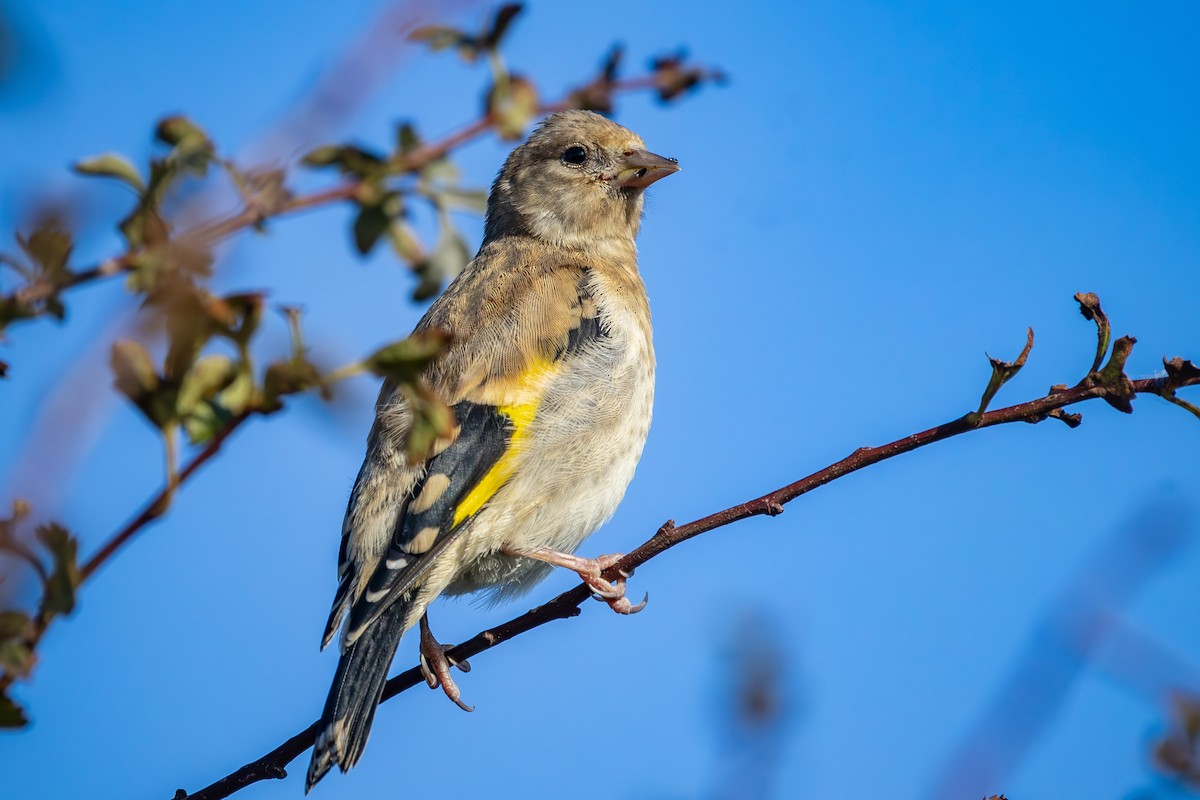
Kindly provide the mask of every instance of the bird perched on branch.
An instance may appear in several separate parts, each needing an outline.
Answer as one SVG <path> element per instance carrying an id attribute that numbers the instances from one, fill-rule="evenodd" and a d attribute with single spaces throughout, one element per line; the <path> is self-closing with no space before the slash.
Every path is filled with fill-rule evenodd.
<path id="1" fill-rule="evenodd" d="M 468 711 L 450 675 L 451 662 L 429 629 L 425 610 L 436 597 L 486 591 L 494 601 L 519 596 L 558 565 L 576 571 L 598 597 L 622 614 L 641 610 L 624 596 L 625 575 L 610 583 L 600 575 L 620 557 L 582 558 L 571 553 L 616 510 L 640 458 L 651 419 L 655 367 L 648 302 L 637 266 L 635 239 L 641 222 L 644 188 L 679 169 L 676 161 L 649 153 L 638 135 L 603 117 L 583 110 L 554 113 L 509 157 L 491 188 L 482 248 L 419 322 L 417 331 L 440 329 L 450 335 L 448 348 L 423 372 L 423 381 L 456 415 L 455 435 L 421 463 L 409 463 L 406 446 L 412 415 L 403 393 L 389 381 L 382 387 L 364 461 L 350 499 L 343 526 L 338 587 L 324 639 L 326 646 L 343 627 L 342 653 L 323 714 L 307 777 L 308 790 L 336 763 L 345 772 L 361 757 L 393 656 L 403 633 L 419 623 L 421 661 L 427 680 Z"/>

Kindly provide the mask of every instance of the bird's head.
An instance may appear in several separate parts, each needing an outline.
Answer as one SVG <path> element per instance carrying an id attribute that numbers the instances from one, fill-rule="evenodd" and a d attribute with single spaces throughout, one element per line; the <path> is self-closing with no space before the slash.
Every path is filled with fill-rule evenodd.
<path id="1" fill-rule="evenodd" d="M 494 183 L 489 200 L 485 241 L 508 235 L 529 235 L 553 244 L 570 247 L 594 247 L 605 241 L 632 243 L 640 225 L 645 187 L 679 170 L 677 161 L 648 152 L 641 138 L 624 127 L 593 112 L 576 110 L 553 113 L 510 155 Z"/>

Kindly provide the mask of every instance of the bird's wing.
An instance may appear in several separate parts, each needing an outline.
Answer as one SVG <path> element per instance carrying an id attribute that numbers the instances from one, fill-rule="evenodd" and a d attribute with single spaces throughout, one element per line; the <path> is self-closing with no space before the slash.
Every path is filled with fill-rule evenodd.
<path id="1" fill-rule="evenodd" d="M 413 485 L 382 557 L 375 563 L 367 586 L 351 604 L 346 639 L 348 646 L 389 607 L 398 600 L 410 601 L 423 576 L 441 553 L 511 477 L 516 463 L 514 452 L 533 421 L 547 380 L 590 342 L 604 335 L 589 284 L 590 272 L 581 266 L 558 266 L 551 269 L 531 269 L 463 275 L 461 283 L 445 296 L 447 308 L 433 308 L 421 325 L 450 327 L 449 322 L 462 319 L 465 331 L 451 330 L 453 344 L 426 375 L 434 391 L 451 402 L 458 422 L 458 433 L 449 445 L 427 461 L 423 473 Z M 462 304 L 471 314 L 454 313 L 454 304 Z"/>

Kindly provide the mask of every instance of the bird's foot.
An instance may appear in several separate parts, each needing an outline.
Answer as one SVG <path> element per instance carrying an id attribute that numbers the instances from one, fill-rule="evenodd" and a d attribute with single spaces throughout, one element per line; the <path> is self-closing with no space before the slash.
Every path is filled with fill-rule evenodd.
<path id="1" fill-rule="evenodd" d="M 429 627 L 427 617 L 423 615 L 420 621 L 420 665 L 423 676 L 431 689 L 440 685 L 448 698 L 464 711 L 471 712 L 475 709 L 461 701 L 461 694 L 450 673 L 452 667 L 457 667 L 464 673 L 470 671 L 470 664 L 465 660 L 453 660 L 446 654 L 446 650 L 434 637 Z"/>
<path id="2" fill-rule="evenodd" d="M 606 602 L 613 611 L 627 615 L 639 612 L 646 606 L 648 595 L 639 603 L 633 605 L 626 596 L 626 579 L 632 576 L 632 571 L 619 571 L 616 579 L 611 581 L 603 577 L 602 573 L 616 564 L 623 558 L 624 554 L 609 554 L 590 559 L 543 548 L 534 548 L 527 550 L 505 550 L 506 555 L 531 558 L 569 569 L 576 573 L 589 588 L 595 598 Z"/>

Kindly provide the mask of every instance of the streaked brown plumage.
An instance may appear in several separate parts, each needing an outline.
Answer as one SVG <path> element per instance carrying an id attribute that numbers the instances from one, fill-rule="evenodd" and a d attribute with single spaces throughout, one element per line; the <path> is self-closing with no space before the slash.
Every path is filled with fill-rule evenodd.
<path id="1" fill-rule="evenodd" d="M 615 511 L 638 461 L 650 424 L 654 368 L 649 309 L 633 243 L 640 224 L 644 187 L 678 169 L 674 162 L 646 152 L 640 137 L 590 111 L 553 114 L 508 158 L 491 191 L 484 242 L 476 257 L 427 312 L 417 329 L 440 328 L 452 333 L 450 348 L 423 374 L 432 391 L 455 410 L 459 426 L 455 438 L 423 464 L 410 465 L 405 456 L 410 414 L 401 394 L 385 383 L 365 456 L 345 517 L 338 592 L 324 638 L 328 644 L 347 613 L 342 653 L 307 779 L 310 789 L 334 763 L 348 770 L 360 757 L 390 661 L 403 632 L 422 621 L 422 656 L 431 677 L 460 705 L 445 656 L 423 622 L 426 608 L 438 595 L 486 591 L 497 601 L 524 593 L 556 564 L 573 568 L 619 612 L 637 611 L 623 596 L 623 588 L 599 579 L 599 563 L 568 555 Z"/>

